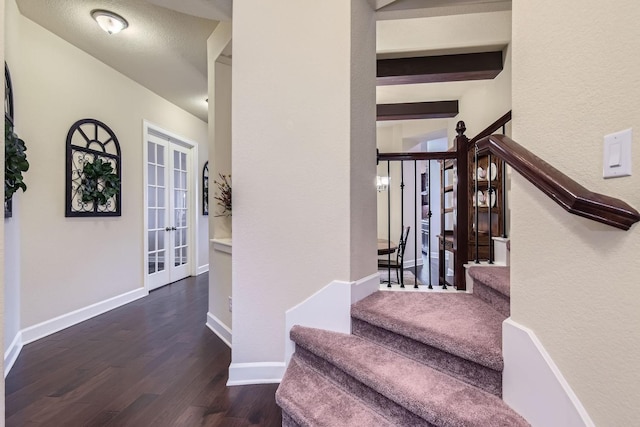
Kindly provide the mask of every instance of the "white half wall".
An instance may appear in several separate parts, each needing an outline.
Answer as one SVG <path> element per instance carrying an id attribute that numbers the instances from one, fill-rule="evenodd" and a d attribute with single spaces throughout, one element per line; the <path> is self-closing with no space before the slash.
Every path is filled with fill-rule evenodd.
<path id="1" fill-rule="evenodd" d="M 376 272 L 375 214 L 375 17 L 367 0 L 308 2 L 285 0 L 262 2 L 235 0 L 233 28 L 232 160 L 233 164 L 233 338 L 231 378 L 236 367 L 260 363 L 284 363 L 285 312 L 334 280 L 350 281 Z M 327 31 L 326 22 L 331 22 L 331 31 Z"/>
<path id="2" fill-rule="evenodd" d="M 503 400 L 530 423 L 533 427 L 596 427 L 577 397 L 533 331 L 508 318 L 503 324 L 503 356 L 504 360 L 503 383 Z"/>
<path id="3" fill-rule="evenodd" d="M 284 341 L 285 357 L 285 362 L 261 363 L 232 363 L 229 370 L 228 386 L 280 382 L 287 366 L 295 350 L 295 344 L 289 337 L 291 328 L 295 325 L 322 329 L 345 333 L 351 333 L 351 320 L 350 313 L 351 305 L 378 290 L 380 281 L 379 273 L 374 274 L 354 282 L 334 281 L 317 292 L 304 301 L 288 310 L 285 315 L 285 337 Z"/>
<path id="4" fill-rule="evenodd" d="M 290 339 L 289 334 L 292 327 L 297 325 L 345 333 L 351 333 L 351 318 L 350 313 L 351 305 L 378 290 L 380 282 L 379 272 L 355 282 L 334 281 L 301 303 L 286 311 L 285 334 L 285 363 L 288 364 L 295 349 L 295 343 Z"/>

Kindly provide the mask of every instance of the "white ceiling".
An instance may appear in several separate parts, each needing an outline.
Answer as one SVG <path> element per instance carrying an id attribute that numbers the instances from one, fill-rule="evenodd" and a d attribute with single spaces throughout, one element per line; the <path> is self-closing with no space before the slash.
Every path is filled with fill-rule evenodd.
<path id="1" fill-rule="evenodd" d="M 140 84 L 207 122 L 207 57 L 206 42 L 220 20 L 230 20 L 232 0 L 17 0 L 18 7 L 23 15 Z M 370 0 L 378 5 L 386 5 L 378 11 L 380 17 L 386 11 L 388 17 L 395 14 L 425 14 L 416 8 L 429 9 L 431 14 L 473 12 L 483 8 L 487 11 L 511 6 L 509 0 Z M 457 82 L 438 84 L 378 87 L 376 100 L 380 103 L 431 101 L 457 99 L 475 82 Z M 102 31 L 89 15 L 93 9 L 106 9 L 122 15 L 130 25 L 125 31 L 111 36 Z M 231 56 L 230 47 L 222 54 Z"/>
<path id="2" fill-rule="evenodd" d="M 163 0 L 17 0 L 18 7 L 23 15 L 72 44 L 161 96 L 207 122 L 207 59 L 206 42 L 219 21 L 185 14 L 153 4 L 149 1 L 161 3 Z M 109 35 L 100 29 L 90 15 L 92 9 L 107 9 L 123 16 L 129 22 L 129 27 L 119 34 Z M 189 0 L 198 3 L 208 0 Z M 184 3 L 172 1 L 179 5 Z"/>

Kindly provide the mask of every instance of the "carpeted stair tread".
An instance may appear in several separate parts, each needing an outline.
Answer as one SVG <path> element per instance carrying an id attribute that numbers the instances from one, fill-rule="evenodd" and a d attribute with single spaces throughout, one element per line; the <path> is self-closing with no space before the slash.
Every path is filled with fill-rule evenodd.
<path id="1" fill-rule="evenodd" d="M 510 268 L 502 266 L 492 266 L 488 267 L 472 266 L 468 270 L 470 277 L 474 279 L 474 283 L 479 282 L 507 297 L 510 297 Z"/>
<path id="2" fill-rule="evenodd" d="M 470 360 L 459 357 L 447 352 L 376 326 L 352 317 L 352 334 L 382 346 L 418 362 L 452 376 L 457 379 L 482 389 L 499 397 L 502 397 L 502 372 L 487 367 Z"/>
<path id="3" fill-rule="evenodd" d="M 495 396 L 422 364 L 362 338 L 351 335 L 317 329 L 294 326 L 291 331 L 291 337 L 297 345 L 327 361 L 365 385 L 412 412 L 433 425 L 445 427 L 507 427 L 528 426 L 528 423 L 506 405 L 501 399 Z M 365 424 L 342 424 L 346 425 L 367 425 Z"/>
<path id="4" fill-rule="evenodd" d="M 295 354 L 276 393 L 276 401 L 283 411 L 288 425 L 313 426 L 371 426 L 390 427 L 394 425 L 372 410 L 356 397 L 342 390 L 320 374 L 297 359 Z"/>
<path id="5" fill-rule="evenodd" d="M 406 337 L 498 371 L 503 370 L 502 347 L 502 323 L 506 317 L 496 311 L 488 304 L 470 294 L 454 293 L 376 292 L 353 305 L 351 309 L 351 317 Z"/>

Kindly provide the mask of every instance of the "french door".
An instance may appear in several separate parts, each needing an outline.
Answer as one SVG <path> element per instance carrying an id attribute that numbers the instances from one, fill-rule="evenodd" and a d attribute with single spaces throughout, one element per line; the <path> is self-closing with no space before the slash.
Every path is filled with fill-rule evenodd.
<path id="1" fill-rule="evenodd" d="M 146 180 L 147 202 L 147 239 L 146 262 L 149 291 L 189 276 L 191 270 L 192 248 L 190 224 L 191 194 L 190 183 L 192 179 L 191 166 L 191 149 L 149 134 L 147 136 Z"/>

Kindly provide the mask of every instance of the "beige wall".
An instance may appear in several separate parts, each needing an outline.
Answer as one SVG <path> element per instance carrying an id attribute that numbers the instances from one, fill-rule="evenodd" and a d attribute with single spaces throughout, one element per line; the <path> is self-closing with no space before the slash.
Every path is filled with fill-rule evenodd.
<path id="1" fill-rule="evenodd" d="M 503 24 L 511 20 L 511 11 L 496 12 L 463 14 L 459 15 L 379 21 L 377 25 L 377 53 L 383 53 L 431 51 L 449 51 L 454 49 L 490 46 L 502 46 L 508 43 L 511 38 L 510 27 Z"/>
<path id="2" fill-rule="evenodd" d="M 142 120 L 146 119 L 171 132 L 199 143 L 199 170 L 194 177 L 199 180 L 202 166 L 207 156 L 207 125 L 32 22 L 18 15 L 12 0 L 9 9 L 11 19 L 19 22 L 18 30 L 8 42 L 17 54 L 12 62 L 17 119 L 20 124 L 20 135 L 27 142 L 30 170 L 25 176 L 30 189 L 20 198 L 21 244 L 21 327 L 25 328 L 143 286 L 143 233 Z M 64 218 L 64 194 L 65 140 L 67 131 L 73 123 L 82 118 L 95 118 L 107 124 L 117 134 L 122 150 L 122 216 L 111 218 Z M 200 221 L 200 233 L 207 234 L 207 221 Z"/>
<path id="3" fill-rule="evenodd" d="M 284 342 L 285 312 L 334 280 L 356 279 L 375 272 L 375 109 L 375 23 L 366 1 L 301 2 L 293 0 L 280 0 L 267 3 L 237 0 L 234 4 L 233 42 L 233 174 L 234 196 L 233 231 L 233 363 L 284 362 Z"/>
<path id="4" fill-rule="evenodd" d="M 473 84 L 470 89 L 465 92 L 459 100 L 459 113 L 456 118 L 449 121 L 449 143 L 451 147 L 457 134 L 455 130 L 458 120 L 464 120 L 467 129 L 465 133 L 467 137 L 472 138 L 510 110 L 512 109 L 512 81 L 511 44 L 503 50 L 504 68 L 496 78 L 483 81 L 479 84 Z M 503 26 L 511 27 L 511 20 L 503 22 Z"/>
<path id="5" fill-rule="evenodd" d="M 515 321 L 533 329 L 597 426 L 636 426 L 640 417 L 638 399 L 640 395 L 640 341 L 638 337 L 640 289 L 638 285 L 640 242 L 638 224 L 626 232 L 570 215 L 514 173 L 512 180 L 512 316 Z M 634 176 L 609 180 L 602 179 L 603 135 L 631 127 L 637 140 L 640 123 L 640 82 L 638 78 L 640 43 L 640 4 L 633 0 L 606 2 L 592 0 L 559 2 L 548 0 L 536 1 L 514 0 L 513 5 L 513 138 L 591 190 L 620 198 L 640 209 L 640 193 L 637 176 L 640 150 L 633 148 Z"/>
<path id="6" fill-rule="evenodd" d="M 4 342 L 4 313 L 5 309 L 4 294 L 4 277 L 0 277 L 0 298 L 2 299 L 2 303 L 0 303 L 0 333 L 2 336 L 2 340 L 0 342 Z M 0 227 L 0 257 L 4 258 L 5 253 L 4 234 L 4 223 Z M 0 31 L 0 58 L 5 59 L 5 50 L 4 46 L 5 42 L 5 38 L 4 31 Z M 0 22 L 4 22 L 5 14 L 5 4 L 4 0 L 0 0 Z M 3 397 L 5 392 L 4 372 L 3 368 L 3 375 L 0 381 L 0 392 Z M 0 404 L 0 419 L 4 420 L 5 407 L 4 398 Z M 4 171 L 4 156 L 0 162 L 0 166 Z M 4 199 L 4 185 L 0 192 L 2 195 L 2 199 Z"/>
<path id="7" fill-rule="evenodd" d="M 8 349 L 20 329 L 20 212 L 21 199 L 23 195 L 21 190 L 12 197 L 13 209 L 13 217 L 4 220 L 4 272 L 3 276 L 4 280 L 4 350 Z M 5 61 L 7 62 L 13 81 L 17 78 L 13 69 L 13 65 L 19 53 L 13 45 L 3 43 Z M 2 34 L 3 40 L 15 39 L 20 23 L 17 19 L 7 19 Z M 10 0 L 6 4 L 7 12 L 3 7 L 2 11 L 7 17 L 15 16 L 18 12 L 14 1 Z M 14 128 L 19 135 L 21 135 L 21 127 L 27 125 L 21 118 L 15 117 Z M 1 156 L 3 162 L 5 156 Z"/>
<path id="8" fill-rule="evenodd" d="M 216 61 L 219 53 L 230 41 L 231 29 L 228 24 L 224 23 L 214 31 L 208 42 L 209 80 L 209 95 L 210 99 L 209 120 L 209 137 L 211 174 L 210 209 L 210 239 L 231 239 L 231 217 L 220 217 L 215 214 L 222 211 L 213 198 L 216 192 L 216 187 L 213 181 L 218 179 L 219 172 L 225 175 L 231 174 L 231 107 L 232 69 L 231 65 Z M 212 244 L 209 256 L 211 268 L 209 279 L 209 312 L 228 328 L 232 330 L 232 315 L 228 306 L 228 298 L 232 296 L 232 259 L 231 254 L 215 250 Z"/>

